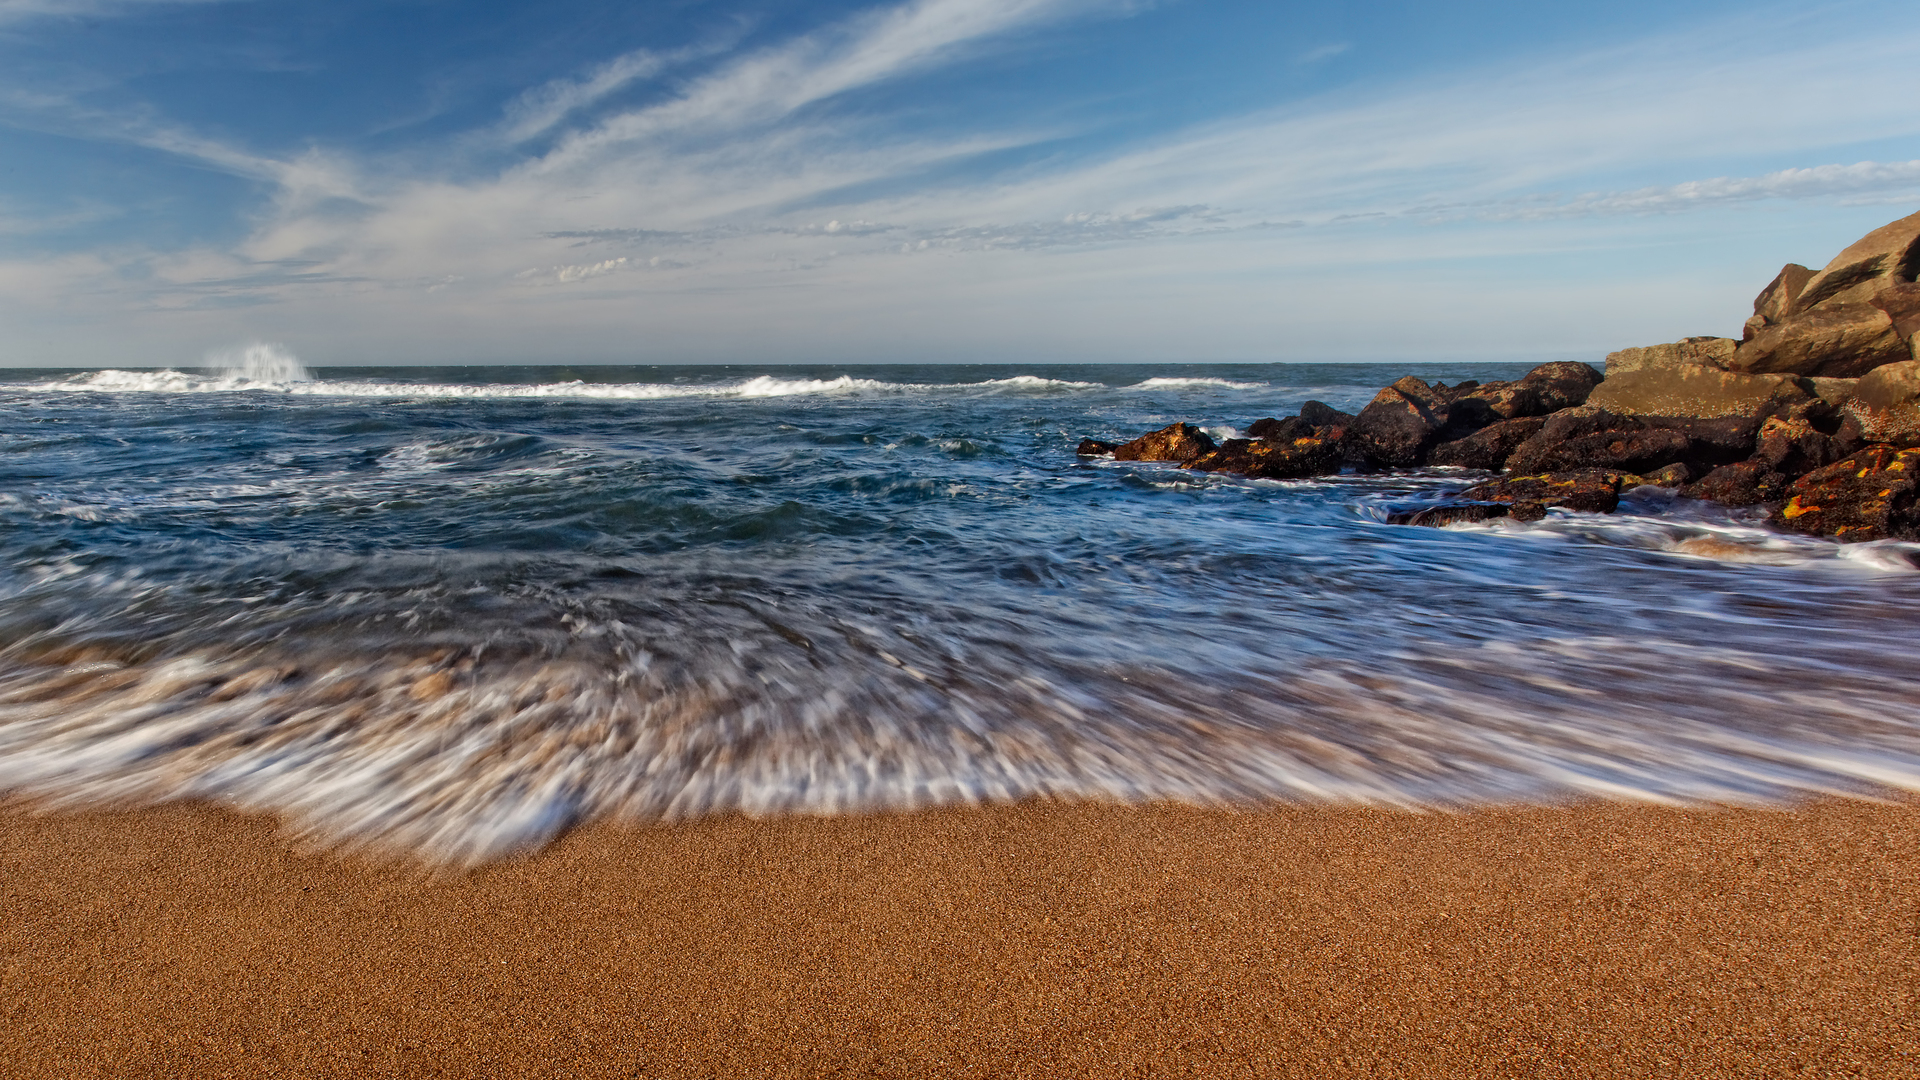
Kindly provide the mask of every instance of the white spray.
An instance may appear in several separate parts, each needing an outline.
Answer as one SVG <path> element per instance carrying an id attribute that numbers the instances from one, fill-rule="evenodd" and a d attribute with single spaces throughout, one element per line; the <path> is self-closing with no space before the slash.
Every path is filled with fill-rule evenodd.
<path id="1" fill-rule="evenodd" d="M 282 345 L 256 341 L 239 347 L 207 353 L 207 367 L 220 369 L 223 378 L 256 383 L 287 383 L 311 381 L 312 375 L 299 359 Z"/>

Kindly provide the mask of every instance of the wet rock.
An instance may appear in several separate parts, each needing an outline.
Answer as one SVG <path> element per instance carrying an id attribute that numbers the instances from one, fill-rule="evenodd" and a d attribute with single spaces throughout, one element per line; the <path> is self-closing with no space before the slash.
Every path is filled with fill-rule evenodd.
<path id="1" fill-rule="evenodd" d="M 1213 439 L 1193 425 L 1182 422 L 1147 434 L 1115 448 L 1112 452 L 1116 460 L 1131 461 L 1188 462 L 1199 458 L 1218 449 Z"/>
<path id="2" fill-rule="evenodd" d="M 1813 397 L 1811 389 L 1791 375 L 1736 373 L 1707 365 L 1690 363 L 1636 369 L 1611 376 L 1588 396 L 1587 404 L 1623 414 L 1664 417 L 1699 418 L 1738 416 L 1757 418 Z"/>
<path id="3" fill-rule="evenodd" d="M 1099 456 L 1111 454 L 1118 448 L 1118 444 L 1090 438 L 1084 438 L 1079 444 L 1076 450 L 1078 456 Z"/>
<path id="4" fill-rule="evenodd" d="M 1775 418 L 1764 421 L 1758 432 L 1754 460 L 1764 463 L 1772 471 L 1797 476 L 1816 468 L 1830 464 L 1845 456 L 1841 441 L 1817 428 L 1808 418 Z"/>
<path id="5" fill-rule="evenodd" d="M 1356 419 L 1354 415 L 1342 411 L 1316 400 L 1309 400 L 1302 405 L 1299 415 L 1301 421 L 1315 428 L 1332 427 L 1350 428 Z"/>
<path id="6" fill-rule="evenodd" d="M 1678 488 L 1690 482 L 1695 475 L 1693 469 L 1684 462 L 1676 462 L 1646 474 L 1643 479 L 1649 485 L 1665 488 Z"/>
<path id="7" fill-rule="evenodd" d="M 1236 439 L 1225 442 L 1216 450 L 1182 466 L 1195 471 L 1224 472 L 1264 479 L 1296 479 L 1338 473 L 1344 455 L 1337 429 L 1322 429 L 1323 435 L 1311 435 L 1283 441 Z"/>
<path id="8" fill-rule="evenodd" d="M 1446 424 L 1448 395 L 1414 376 L 1407 376 L 1380 391 L 1355 419 L 1349 430 L 1357 448 L 1370 464 L 1388 467 L 1410 467 L 1420 464 Z"/>
<path id="9" fill-rule="evenodd" d="M 1792 479 L 1763 461 L 1749 460 L 1719 467 L 1709 472 L 1699 480 L 1682 487 L 1680 493 L 1686 497 L 1713 501 L 1729 506 L 1738 507 L 1777 502 L 1786 497 L 1786 489 Z"/>
<path id="10" fill-rule="evenodd" d="M 1618 414 L 1593 404 L 1560 411 L 1547 419 L 1540 431 L 1522 443 L 1506 461 L 1506 467 L 1516 474 L 1599 468 L 1645 472 L 1691 457 L 1695 452 L 1694 440 L 1687 433 L 1640 418 Z"/>
<path id="11" fill-rule="evenodd" d="M 1520 520 L 1539 520 L 1551 506 L 1586 512 L 1612 513 L 1618 504 L 1619 494 L 1625 477 L 1620 470 L 1594 469 L 1578 469 L 1534 475 L 1516 476 L 1490 481 L 1467 489 L 1460 494 L 1463 501 L 1502 503 L 1511 506 L 1510 515 Z"/>
<path id="12" fill-rule="evenodd" d="M 1510 505 L 1498 503 L 1454 503 L 1415 510 L 1390 513 L 1387 518 L 1388 523 L 1395 524 L 1432 527 L 1442 527 L 1453 524 L 1474 523 L 1509 516 L 1513 510 Z"/>
<path id="13" fill-rule="evenodd" d="M 1602 383 L 1604 377 L 1601 372 L 1584 363 L 1563 361 L 1544 364 L 1532 369 L 1519 381 L 1519 385 L 1533 388 L 1539 395 L 1538 412 L 1531 414 L 1516 412 L 1510 416 L 1542 415 L 1587 403 L 1592 391 Z"/>
<path id="14" fill-rule="evenodd" d="M 1920 472 L 1920 449 L 1875 444 L 1846 459 L 1808 473 L 1790 484 L 1787 501 L 1770 515 L 1770 523 L 1791 531 L 1832 537 L 1849 542 L 1895 538 L 1920 539 L 1920 512 L 1916 511 L 1916 474 Z"/>
<path id="15" fill-rule="evenodd" d="M 1715 337 L 1690 337 L 1677 342 L 1623 349 L 1608 355 L 1605 362 L 1605 377 L 1609 380 L 1630 372 L 1686 366 L 1724 367 L 1734 356 L 1738 343 L 1731 339 Z"/>
<path id="16" fill-rule="evenodd" d="M 1247 427 L 1247 433 L 1251 438 L 1284 441 L 1311 436 L 1316 426 L 1299 417 L 1288 417 L 1283 420 L 1270 417 L 1255 421 Z"/>
<path id="17" fill-rule="evenodd" d="M 1496 422 L 1466 437 L 1437 444 L 1429 454 L 1428 464 L 1494 471 L 1499 471 L 1517 449 L 1541 430 L 1547 422 L 1546 417 L 1532 416 Z"/>

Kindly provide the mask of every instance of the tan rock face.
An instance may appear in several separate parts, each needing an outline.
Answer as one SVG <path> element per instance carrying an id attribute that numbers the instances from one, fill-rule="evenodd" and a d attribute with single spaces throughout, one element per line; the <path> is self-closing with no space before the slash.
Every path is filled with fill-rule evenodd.
<path id="1" fill-rule="evenodd" d="M 1728 338 L 1704 336 L 1687 338 L 1678 342 L 1619 350 L 1606 357 L 1605 372 L 1609 379 L 1628 372 L 1688 365 L 1727 366 L 1733 359 L 1740 343 Z"/>
<path id="2" fill-rule="evenodd" d="M 1836 304 L 1864 303 L 1892 284 L 1914 281 L 1920 274 L 1920 213 L 1916 213 L 1875 230 L 1848 247 L 1809 280 L 1793 305 L 1791 314 Z"/>
<path id="3" fill-rule="evenodd" d="M 1754 316 L 1764 325 L 1779 321 L 1791 311 L 1794 304 L 1816 272 L 1807 267 L 1790 262 L 1756 298 L 1753 306 Z"/>
<path id="4" fill-rule="evenodd" d="M 1802 311 L 1777 324 L 1766 327 L 1739 345 L 1729 369 L 1747 373 L 1780 373 L 1828 377 L 1857 377 L 1884 363 L 1911 358 L 1911 351 L 1885 310 L 1868 303 L 1849 303 Z"/>
<path id="5" fill-rule="evenodd" d="M 1793 376 L 1778 374 L 1745 374 L 1697 363 L 1635 369 L 1611 375 L 1590 394 L 1587 404 L 1622 414 L 1679 417 L 1752 416 L 1809 397 Z"/>

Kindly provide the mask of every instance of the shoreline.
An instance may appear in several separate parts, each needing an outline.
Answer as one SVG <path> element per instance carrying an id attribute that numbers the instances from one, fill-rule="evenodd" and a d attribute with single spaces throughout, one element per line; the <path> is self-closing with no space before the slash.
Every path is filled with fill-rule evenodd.
<path id="1" fill-rule="evenodd" d="M 1433 813 L 1330 807 L 1239 810 L 1045 803 L 839 818 L 711 819 L 668 825 L 587 825 L 532 856 L 456 874 L 304 850 L 262 819 L 200 805 L 40 814 L 1 804 L 0 1055 L 22 1076 L 590 1076 L 1681 1075 L 1892 1075 L 1920 1068 L 1920 800 L 1817 800 L 1789 809 L 1676 809 L 1611 803 Z"/>

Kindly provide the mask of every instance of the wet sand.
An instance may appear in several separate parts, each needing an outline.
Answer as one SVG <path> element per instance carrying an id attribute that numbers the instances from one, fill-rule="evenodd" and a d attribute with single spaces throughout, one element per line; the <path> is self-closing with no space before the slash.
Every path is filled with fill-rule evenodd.
<path id="1" fill-rule="evenodd" d="M 1342 809 L 1221 811 L 1041 805 L 840 819 L 720 820 L 670 826 L 584 828 L 534 857 L 452 876 L 302 850 L 266 821 L 199 806 L 43 816 L 0 811 L 0 1070 L 17 1077 L 1610 1076 L 1920 1076 L 1920 805 L 1819 802 L 1791 811 L 1680 811 L 1609 804 L 1436 816 Z"/>

